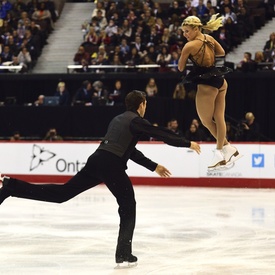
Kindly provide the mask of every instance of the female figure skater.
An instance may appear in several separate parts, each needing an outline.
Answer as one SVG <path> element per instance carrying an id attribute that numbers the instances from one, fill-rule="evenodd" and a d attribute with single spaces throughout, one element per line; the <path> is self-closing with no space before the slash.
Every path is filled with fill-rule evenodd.
<path id="1" fill-rule="evenodd" d="M 216 148 L 212 162 L 208 167 L 209 170 L 213 170 L 225 165 L 240 153 L 235 147 L 231 146 L 226 138 L 225 109 L 225 98 L 227 90 L 227 83 L 223 75 L 232 71 L 226 67 L 219 68 L 215 67 L 215 57 L 225 56 L 225 52 L 219 43 L 211 36 L 203 33 L 202 30 L 213 31 L 218 29 L 222 24 L 222 18 L 215 14 L 211 18 L 204 26 L 198 17 L 194 16 L 189 16 L 183 21 L 182 26 L 183 35 L 188 41 L 183 48 L 181 54 L 178 64 L 179 71 L 184 71 L 188 58 L 193 62 L 193 70 L 184 78 L 183 83 L 191 82 L 197 84 L 196 109 L 202 123 L 216 139 Z"/>

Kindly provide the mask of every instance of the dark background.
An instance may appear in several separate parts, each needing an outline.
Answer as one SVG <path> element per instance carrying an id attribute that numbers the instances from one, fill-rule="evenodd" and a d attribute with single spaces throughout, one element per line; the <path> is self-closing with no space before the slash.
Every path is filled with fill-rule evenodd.
<path id="1" fill-rule="evenodd" d="M 63 80 L 72 96 L 85 80 L 95 81 L 100 79 L 108 88 L 112 88 L 116 79 L 122 80 L 123 89 L 128 92 L 134 89 L 144 90 L 149 78 L 154 77 L 159 88 L 159 97 L 148 99 L 146 118 L 163 126 L 172 118 L 177 118 L 181 128 L 185 131 L 193 118 L 197 116 L 196 113 L 194 100 L 188 97 L 184 100 L 172 100 L 172 94 L 176 85 L 180 80 L 180 74 L 174 73 L 160 73 L 148 74 L 144 73 L 104 74 L 48 74 L 23 74 L 0 74 L 0 101 L 4 102 L 11 97 L 16 97 L 16 105 L 0 106 L 0 137 L 5 138 L 11 136 L 14 131 L 20 131 L 22 136 L 43 137 L 50 127 L 56 127 L 59 134 L 64 137 L 73 138 L 83 137 L 89 139 L 95 139 L 104 135 L 108 124 L 112 117 L 124 111 L 124 106 L 82 106 L 44 107 L 24 106 L 29 102 L 33 103 L 40 94 L 53 95 L 59 80 Z M 253 112 L 257 121 L 260 125 L 263 141 L 275 141 L 275 71 L 251 73 L 234 72 L 226 76 L 229 86 L 227 96 L 226 119 L 234 125 L 244 118 L 245 113 L 249 111 Z"/>

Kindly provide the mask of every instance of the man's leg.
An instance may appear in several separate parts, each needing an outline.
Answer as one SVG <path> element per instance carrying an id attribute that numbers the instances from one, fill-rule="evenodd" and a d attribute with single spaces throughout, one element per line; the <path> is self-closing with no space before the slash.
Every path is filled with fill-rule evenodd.
<path id="1" fill-rule="evenodd" d="M 3 178 L 3 186 L 0 190 L 0 204 L 8 197 L 10 196 L 35 200 L 51 202 L 60 203 L 64 202 L 70 199 L 84 191 L 93 187 L 97 185 L 102 182 L 100 179 L 93 175 L 93 165 L 96 161 L 96 158 L 92 155 L 83 169 L 79 172 L 67 182 L 63 185 L 51 184 L 34 184 L 23 181 L 13 178 Z"/>
<path id="2" fill-rule="evenodd" d="M 124 170 L 116 171 L 111 174 L 113 179 L 106 179 L 104 182 L 115 197 L 119 206 L 118 212 L 120 217 L 120 226 L 117 245 L 116 254 L 116 262 L 123 261 L 131 261 L 132 245 L 133 232 L 134 232 L 136 216 L 136 204 L 134 192 L 132 184 L 129 178 Z M 137 261 L 136 256 L 134 261 Z"/>

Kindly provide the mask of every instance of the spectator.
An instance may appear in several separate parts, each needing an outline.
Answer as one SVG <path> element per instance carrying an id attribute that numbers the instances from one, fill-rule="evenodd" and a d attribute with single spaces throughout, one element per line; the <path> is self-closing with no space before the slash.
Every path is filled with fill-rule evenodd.
<path id="1" fill-rule="evenodd" d="M 156 63 L 160 65 L 161 66 L 159 70 L 161 72 L 166 72 L 171 70 L 167 67 L 167 63 L 168 65 L 171 59 L 171 55 L 168 51 L 167 47 L 166 46 L 162 46 L 161 48 L 161 52 L 157 55 Z"/>
<path id="2" fill-rule="evenodd" d="M 114 24 L 116 23 L 113 21 L 115 20 L 111 19 L 110 18 L 109 23 L 105 29 L 105 31 L 107 35 L 110 39 L 110 44 L 112 45 L 116 45 L 117 43 L 118 26 Z"/>
<path id="3" fill-rule="evenodd" d="M 244 72 L 255 72 L 257 69 L 257 64 L 252 58 L 252 54 L 250 52 L 246 52 L 245 51 L 243 60 L 237 65 L 237 69 Z"/>
<path id="4" fill-rule="evenodd" d="M 173 118 L 168 122 L 167 127 L 167 128 L 176 134 L 178 134 L 178 135 L 183 137 L 184 136 L 182 131 L 179 128 L 178 120 L 174 118 Z"/>
<path id="5" fill-rule="evenodd" d="M 169 60 L 169 65 L 171 65 L 174 67 L 170 67 L 170 70 L 173 72 L 178 72 L 178 63 L 179 55 L 177 51 L 173 51 L 171 57 L 170 62 Z"/>
<path id="6" fill-rule="evenodd" d="M 73 105 L 80 105 L 91 106 L 92 104 L 92 85 L 90 81 L 86 80 L 82 83 L 82 85 L 77 91 L 73 99 Z"/>
<path id="7" fill-rule="evenodd" d="M 81 60 L 81 64 L 79 64 L 83 67 L 75 69 L 74 71 L 77 73 L 86 73 L 91 72 L 91 69 L 89 68 L 89 64 L 84 58 Z"/>
<path id="8" fill-rule="evenodd" d="M 245 115 L 245 120 L 243 120 L 239 123 L 238 127 L 238 131 L 236 135 L 238 141 L 260 141 L 260 128 L 259 124 L 255 121 L 255 117 L 253 113 L 251 112 L 247 112 Z"/>
<path id="9" fill-rule="evenodd" d="M 39 95 L 37 99 L 34 103 L 34 106 L 38 106 L 37 107 L 45 105 L 44 104 L 44 100 L 45 96 L 43 95 Z"/>
<path id="10" fill-rule="evenodd" d="M 173 99 L 181 99 L 181 100 L 185 99 L 186 95 L 186 91 L 184 85 L 182 83 L 178 83 L 175 88 L 172 96 Z"/>
<path id="11" fill-rule="evenodd" d="M 10 48 L 7 44 L 5 47 L 4 45 L 4 49 L 1 54 L 2 63 L 9 62 L 13 61 L 12 60 L 12 51 L 11 53 Z"/>
<path id="12" fill-rule="evenodd" d="M 15 131 L 11 137 L 10 136 L 10 141 L 20 141 L 21 140 L 21 136 L 19 131 Z"/>
<path id="13" fill-rule="evenodd" d="M 85 43 L 86 46 L 86 44 L 91 45 L 98 45 L 99 39 L 99 38 L 96 32 L 94 27 L 92 25 L 89 29 L 89 31 L 85 37 L 84 39 Z"/>
<path id="14" fill-rule="evenodd" d="M 66 106 L 70 105 L 70 95 L 66 87 L 66 86 L 65 82 L 61 82 L 63 81 L 59 82 L 57 86 L 56 91 L 53 95 L 59 97 L 59 105 L 62 106 Z"/>
<path id="15" fill-rule="evenodd" d="M 108 90 L 104 87 L 102 82 L 100 81 L 95 81 L 92 86 L 93 86 L 94 90 L 92 98 L 93 105 L 98 105 L 102 106 L 107 104 L 109 100 L 109 94 Z"/>
<path id="16" fill-rule="evenodd" d="M 198 118 L 194 118 L 193 120 L 192 118 L 191 124 L 194 124 L 196 126 L 197 130 L 200 134 L 201 137 L 202 135 L 202 140 L 205 141 L 209 141 L 210 139 L 209 134 L 210 134 L 207 128 L 203 126 L 201 122 Z"/>
<path id="17" fill-rule="evenodd" d="M 103 11 L 102 10 L 98 10 L 95 17 L 92 18 L 95 18 L 97 20 L 100 30 L 106 29 L 105 28 L 108 24 L 106 17 L 103 15 Z"/>
<path id="18" fill-rule="evenodd" d="M 157 96 L 158 92 L 158 87 L 154 78 L 150 78 L 145 88 L 145 91 L 148 97 L 153 97 Z"/>
<path id="19" fill-rule="evenodd" d="M 2 0 L 1 3 L 2 1 L 0 9 L 0 17 L 1 19 L 5 19 L 6 18 L 9 11 L 11 11 L 12 7 L 12 5 L 9 0 Z"/>
<path id="20" fill-rule="evenodd" d="M 47 8 L 46 10 L 46 6 L 44 2 L 41 2 L 38 9 L 34 11 L 31 17 L 36 23 L 40 26 L 41 30 L 45 31 L 48 34 L 50 34 L 53 29 L 53 23 L 50 11 Z"/>
<path id="21" fill-rule="evenodd" d="M 125 58 L 129 55 L 130 51 L 130 47 L 127 43 L 127 39 L 126 38 L 122 38 L 121 43 L 119 46 L 120 48 L 120 52 L 122 55 L 122 59 L 123 63 L 125 62 Z"/>
<path id="22" fill-rule="evenodd" d="M 80 65 L 81 63 L 82 59 L 86 60 L 89 65 L 90 61 L 90 56 L 88 52 L 86 52 L 84 47 L 82 46 L 80 46 L 77 53 L 75 55 L 73 60 L 75 64 L 76 65 Z"/>
<path id="23" fill-rule="evenodd" d="M 109 104 L 109 105 L 113 105 L 122 106 L 124 102 L 125 96 L 125 92 L 122 88 L 122 84 L 120 80 L 116 80 L 115 83 L 115 85 L 109 96 L 110 103 Z"/>
<path id="24" fill-rule="evenodd" d="M 189 128 L 185 133 L 185 138 L 190 138 L 195 141 L 203 141 L 203 136 L 202 136 L 200 131 L 198 131 L 198 129 L 196 125 L 191 123 L 190 127 Z"/>
<path id="25" fill-rule="evenodd" d="M 158 71 L 157 64 L 151 60 L 151 58 L 147 55 L 145 55 L 141 62 L 144 65 L 155 65 L 154 67 L 150 67 L 150 66 L 142 68 L 139 69 L 140 72 L 156 72 Z"/>
<path id="26" fill-rule="evenodd" d="M 131 66 L 139 65 L 140 63 L 140 57 L 139 55 L 136 47 L 133 47 L 130 52 L 128 56 L 127 56 L 125 60 L 125 64 Z"/>
<path id="27" fill-rule="evenodd" d="M 55 128 L 51 128 L 46 134 L 46 136 L 42 139 L 45 141 L 61 141 L 64 139 L 59 135 L 57 134 L 57 130 Z"/>
<path id="28" fill-rule="evenodd" d="M 146 48 L 144 44 L 141 40 L 141 37 L 140 36 L 136 36 L 135 39 L 134 43 L 133 41 L 131 46 L 137 49 L 137 52 L 140 58 L 143 58 L 147 53 Z"/>
<path id="29" fill-rule="evenodd" d="M 19 63 L 23 64 L 27 72 L 28 71 L 32 68 L 32 59 L 30 53 L 26 47 L 25 47 L 19 52 L 18 57 L 18 59 Z"/>
<path id="30" fill-rule="evenodd" d="M 126 19 L 124 19 L 121 28 L 119 25 L 118 30 L 118 34 L 121 38 L 122 39 L 126 39 L 128 43 L 131 40 L 132 34 L 133 31 L 131 26 L 128 20 Z"/>
<path id="31" fill-rule="evenodd" d="M 118 67 L 112 68 L 108 71 L 113 72 L 123 72 L 124 70 L 124 69 L 119 67 L 120 66 L 122 66 L 123 65 L 121 61 L 120 56 L 119 54 L 115 54 L 113 55 L 112 55 L 110 64 L 114 66 L 118 66 Z"/>

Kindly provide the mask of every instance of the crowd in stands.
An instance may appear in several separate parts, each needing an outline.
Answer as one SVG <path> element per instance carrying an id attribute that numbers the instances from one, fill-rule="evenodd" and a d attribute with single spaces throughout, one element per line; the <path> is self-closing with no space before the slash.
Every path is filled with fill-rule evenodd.
<path id="1" fill-rule="evenodd" d="M 30 71 L 34 66 L 40 55 L 43 47 L 47 42 L 48 37 L 54 28 L 54 23 L 57 19 L 58 16 L 56 11 L 54 2 L 50 0 L 45 0 L 41 1 L 35 0 L 31 0 L 27 2 L 20 0 L 16 0 L 13 4 L 8 0 L 3 0 L 0 4 L 0 64 L 9 66 L 12 65 L 21 65 L 22 69 L 16 70 L 11 69 L 10 72 L 22 72 L 22 73 Z M 7 70 L 2 70 L 1 73 L 10 71 Z"/>
<path id="2" fill-rule="evenodd" d="M 95 68 L 88 68 L 88 65 L 127 65 L 134 66 L 142 64 L 159 65 L 157 68 L 153 66 L 146 68 L 138 68 L 139 71 L 151 72 L 160 71 L 162 72 L 173 71 L 177 72 L 177 62 L 182 48 L 187 41 L 182 34 L 181 23 L 188 15 L 197 15 L 203 22 L 207 22 L 213 14 L 218 13 L 224 17 L 224 25 L 217 31 L 211 33 L 220 43 L 227 53 L 251 35 L 267 21 L 274 16 L 274 4 L 270 1 L 258 1 L 256 7 L 248 5 L 252 1 L 238 0 L 233 1 L 227 0 L 218 1 L 212 0 L 207 1 L 200 0 L 172 1 L 166 4 L 151 0 L 137 1 L 112 1 L 104 0 L 97 2 L 96 7 L 91 13 L 91 17 L 88 21 L 83 23 L 83 41 L 73 59 L 76 65 L 82 65 L 84 69 L 76 70 L 76 72 L 83 72 L 91 71 L 97 73 L 121 71 L 125 70 L 119 67 L 110 69 L 103 68 L 99 69 Z"/>

